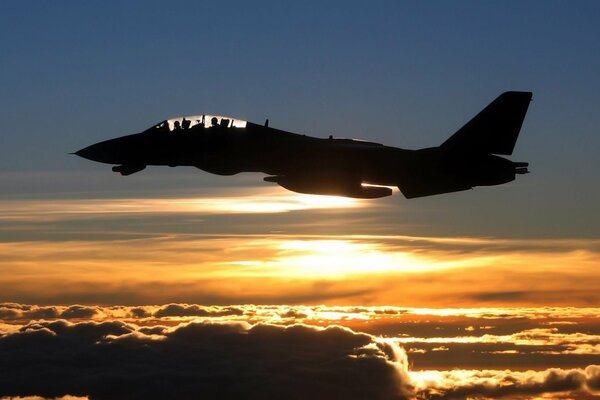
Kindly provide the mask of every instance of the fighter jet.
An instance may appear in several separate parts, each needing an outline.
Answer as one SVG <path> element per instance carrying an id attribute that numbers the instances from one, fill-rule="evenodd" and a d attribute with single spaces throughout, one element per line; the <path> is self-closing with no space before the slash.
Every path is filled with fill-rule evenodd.
<path id="1" fill-rule="evenodd" d="M 487 186 L 503 184 L 514 180 L 516 175 L 528 173 L 528 163 L 511 161 L 497 155 L 511 155 L 532 97 L 532 92 L 504 92 L 439 146 L 415 150 L 408 150 L 362 140 L 335 138 L 317 138 L 271 128 L 267 120 L 262 125 L 230 117 L 206 114 L 174 118 L 163 121 L 142 132 L 101 142 L 79 150 L 74 154 L 90 160 L 115 165 L 112 170 L 123 175 L 131 175 L 149 166 L 192 166 L 217 175 L 232 175 L 244 172 L 255 172 L 267 174 L 263 181 L 274 183 L 294 192 L 368 199 L 384 197 L 392 194 L 392 188 L 396 186 L 407 199 L 471 189 L 476 186 Z"/>

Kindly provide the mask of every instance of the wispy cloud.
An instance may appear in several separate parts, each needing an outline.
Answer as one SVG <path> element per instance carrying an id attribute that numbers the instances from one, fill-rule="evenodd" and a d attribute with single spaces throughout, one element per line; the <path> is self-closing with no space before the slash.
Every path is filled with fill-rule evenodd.
<path id="1" fill-rule="evenodd" d="M 209 196 L 180 198 L 135 198 L 89 199 L 38 199 L 0 200 L 0 220 L 11 221 L 22 221 L 59 220 L 83 218 L 100 218 L 110 214 L 126 215 L 131 214 L 153 213 L 157 214 L 164 213 L 212 214 L 216 213 L 265 214 L 304 210 L 339 209 L 355 209 L 365 206 L 365 201 L 356 199 L 332 196 L 321 196 L 293 193 L 279 188 L 267 190 L 267 189 L 246 188 L 233 191 L 220 190 L 224 193 Z"/>

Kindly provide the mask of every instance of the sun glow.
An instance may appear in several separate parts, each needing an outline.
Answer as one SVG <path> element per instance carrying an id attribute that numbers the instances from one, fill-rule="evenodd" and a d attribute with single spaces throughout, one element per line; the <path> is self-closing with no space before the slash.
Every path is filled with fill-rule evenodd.
<path id="1" fill-rule="evenodd" d="M 265 246 L 275 249 L 275 254 L 269 259 L 260 261 L 250 260 L 236 260 L 229 263 L 235 265 L 252 267 L 246 271 L 249 275 L 259 274 L 266 274 L 270 276 L 283 276 L 303 278 L 341 278 L 351 275 L 421 272 L 467 266 L 468 262 L 446 261 L 430 259 L 396 249 L 392 249 L 376 242 L 347 240 L 343 239 L 329 239 L 327 240 L 280 240 L 267 243 L 263 240 L 253 244 L 257 246 Z"/>
<path id="2" fill-rule="evenodd" d="M 283 251 L 290 254 L 285 259 L 285 264 L 289 265 L 295 275 L 318 276 L 340 276 L 351 274 L 371 273 L 391 271 L 407 271 L 414 270 L 421 263 L 407 254 L 399 253 L 386 254 L 373 243 L 360 243 L 347 240 L 317 240 L 315 241 L 290 241 L 284 242 L 279 246 Z"/>

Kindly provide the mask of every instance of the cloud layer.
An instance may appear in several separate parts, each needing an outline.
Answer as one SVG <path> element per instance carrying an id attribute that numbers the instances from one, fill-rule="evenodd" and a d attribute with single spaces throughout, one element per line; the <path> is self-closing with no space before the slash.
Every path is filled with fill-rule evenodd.
<path id="1" fill-rule="evenodd" d="M 600 300 L 598 242 L 593 240 L 569 241 L 524 241 L 428 238 L 396 236 L 326 236 L 230 234 L 169 234 L 167 229 L 152 233 L 150 229 L 142 236 L 121 231 L 121 239 L 100 237 L 80 241 L 82 234 L 73 232 L 64 237 L 48 226 L 43 232 L 53 232 L 52 240 L 39 240 L 0 242 L 0 291 L 3 300 L 47 304 L 161 304 L 173 302 L 188 302 L 204 304 L 238 304 L 243 303 L 282 304 L 398 304 L 416 306 L 516 305 L 595 306 Z M 546 279 L 538 279 L 541 273 Z"/>
<path id="2" fill-rule="evenodd" d="M 600 390 L 600 310 L 592 308 L 515 308 L 427 309 L 394 307 L 254 305 L 210 306 L 195 304 L 175 304 L 135 306 L 58 305 L 50 306 L 3 303 L 0 310 L 0 396 L 41 396 L 54 398 L 66 395 L 96 398 L 126 398 L 193 397 L 192 392 L 200 390 L 209 397 L 228 398 L 341 398 L 491 399 L 496 398 L 529 399 L 537 398 L 592 399 Z"/>

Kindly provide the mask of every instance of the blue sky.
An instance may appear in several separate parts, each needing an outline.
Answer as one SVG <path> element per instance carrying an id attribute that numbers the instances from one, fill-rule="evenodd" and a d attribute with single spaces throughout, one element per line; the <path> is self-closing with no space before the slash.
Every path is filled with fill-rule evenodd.
<path id="1" fill-rule="evenodd" d="M 261 122 L 268 116 L 273 127 L 314 135 L 362 138 L 406 148 L 436 146 L 504 90 L 531 90 L 535 94 L 512 160 L 530 162 L 532 173 L 507 186 L 408 202 L 398 196 L 385 201 L 412 211 L 441 210 L 450 225 L 464 221 L 465 233 L 538 236 L 599 237 L 600 223 L 596 206 L 600 201 L 598 127 L 600 123 L 600 50 L 598 46 L 600 6 L 597 2 L 462 2 L 458 3 L 352 2 L 304 2 L 297 4 L 278 2 L 141 2 L 5 2 L 0 17 L 0 116 L 2 123 L 0 142 L 0 195 L 7 197 L 54 196 L 121 197 L 135 192 L 141 195 L 209 191 L 212 186 L 263 185 L 259 177 L 214 178 L 193 169 L 150 169 L 123 182 L 106 167 L 66 154 L 100 140 L 142 130 L 169 116 L 213 112 Z M 425 212 L 423 218 L 435 228 L 440 214 Z M 490 211 L 500 216 L 495 221 L 486 217 Z"/>

